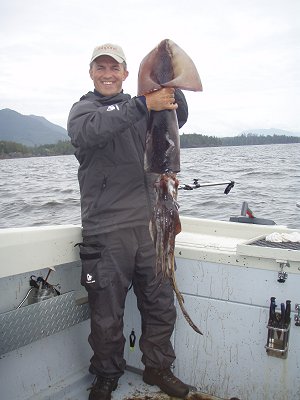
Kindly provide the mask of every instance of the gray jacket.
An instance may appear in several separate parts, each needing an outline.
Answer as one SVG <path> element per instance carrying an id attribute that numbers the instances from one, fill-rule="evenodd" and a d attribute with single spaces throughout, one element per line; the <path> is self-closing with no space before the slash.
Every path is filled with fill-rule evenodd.
<path id="1" fill-rule="evenodd" d="M 68 131 L 72 144 L 76 148 L 75 155 L 79 162 L 78 177 L 81 195 L 81 212 L 83 231 L 83 236 L 89 236 L 124 228 L 149 224 L 153 198 L 153 183 L 156 176 L 144 172 L 144 160 L 145 140 L 149 115 L 145 102 L 142 98 L 138 97 L 131 98 L 128 94 L 121 93 L 110 97 L 105 97 L 96 92 L 89 92 L 73 105 L 70 112 L 68 122 Z M 182 92 L 176 89 L 176 100 L 179 106 L 177 112 L 179 127 L 186 122 L 188 113 L 186 101 Z"/>

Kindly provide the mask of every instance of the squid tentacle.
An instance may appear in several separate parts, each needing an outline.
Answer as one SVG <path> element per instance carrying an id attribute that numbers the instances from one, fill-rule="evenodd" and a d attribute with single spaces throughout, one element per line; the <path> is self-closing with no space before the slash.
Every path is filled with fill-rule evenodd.
<path id="1" fill-rule="evenodd" d="M 171 173 L 164 174 L 161 174 L 155 186 L 156 192 L 156 204 L 155 206 L 151 224 L 153 237 L 156 250 L 156 271 L 162 273 L 162 279 L 168 278 L 170 281 L 183 314 L 190 326 L 198 333 L 202 335 L 202 333 L 192 320 L 184 306 L 184 299 L 178 288 L 175 277 L 175 259 L 174 255 L 175 245 L 175 235 L 181 231 L 181 226 L 179 218 L 177 198 L 177 193 L 178 181 L 175 174 Z"/>

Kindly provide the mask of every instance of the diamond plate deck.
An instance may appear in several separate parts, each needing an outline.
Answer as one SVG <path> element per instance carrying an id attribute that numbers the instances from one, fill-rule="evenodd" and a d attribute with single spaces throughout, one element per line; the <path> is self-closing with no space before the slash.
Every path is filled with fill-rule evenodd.
<path id="1" fill-rule="evenodd" d="M 75 301 L 75 292 L 73 291 L 30 305 L 8 312 L 0 314 L 0 355 L 4 354 L 8 352 L 65 329 L 89 318 L 89 309 L 88 304 L 77 305 Z"/>

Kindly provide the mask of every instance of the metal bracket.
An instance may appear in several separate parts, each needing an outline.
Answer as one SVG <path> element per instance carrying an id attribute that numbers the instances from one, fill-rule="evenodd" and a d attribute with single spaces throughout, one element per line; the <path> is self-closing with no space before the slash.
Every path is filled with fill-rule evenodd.
<path id="1" fill-rule="evenodd" d="M 276 260 L 277 263 L 279 263 L 280 269 L 280 271 L 278 273 L 278 277 L 277 281 L 280 283 L 284 283 L 288 277 L 288 273 L 283 271 L 283 268 L 286 267 L 290 267 L 290 265 L 288 261 L 286 260 Z"/>
<path id="2" fill-rule="evenodd" d="M 297 314 L 294 315 L 295 324 L 296 326 L 300 326 L 300 304 L 296 304 L 295 307 L 296 312 L 297 310 Z"/>

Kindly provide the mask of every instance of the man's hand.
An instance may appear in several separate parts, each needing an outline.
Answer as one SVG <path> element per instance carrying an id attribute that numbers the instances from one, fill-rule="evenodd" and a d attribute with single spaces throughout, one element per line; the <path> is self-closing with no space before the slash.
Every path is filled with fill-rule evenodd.
<path id="1" fill-rule="evenodd" d="M 146 104 L 149 111 L 154 110 L 152 111 L 172 110 L 177 109 L 178 105 L 175 102 L 175 98 L 174 94 L 175 92 L 174 88 L 164 88 L 160 89 L 144 95 L 146 99 Z"/>

